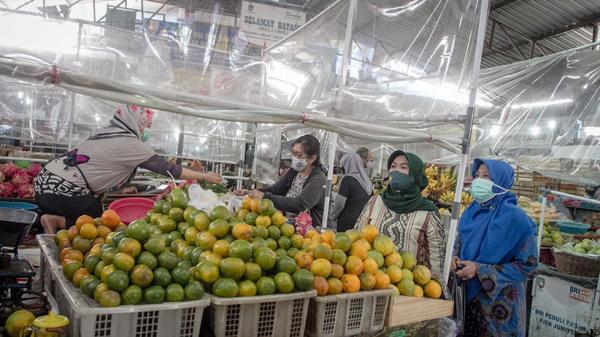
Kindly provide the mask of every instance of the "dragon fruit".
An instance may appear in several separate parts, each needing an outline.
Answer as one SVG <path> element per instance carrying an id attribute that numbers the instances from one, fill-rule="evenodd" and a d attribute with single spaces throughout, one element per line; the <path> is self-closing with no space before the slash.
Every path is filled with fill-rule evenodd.
<path id="1" fill-rule="evenodd" d="M 0 197 L 9 198 L 14 197 L 15 192 L 16 188 L 15 187 L 12 183 L 8 182 L 7 182 L 0 184 Z"/>
<path id="2" fill-rule="evenodd" d="M 16 188 L 16 193 L 18 198 L 26 199 L 30 199 L 34 198 L 34 189 L 33 185 L 29 184 L 24 184 L 26 185 L 21 185 Z"/>
<path id="3" fill-rule="evenodd" d="M 40 164 L 36 163 L 34 163 L 27 169 L 27 173 L 32 177 L 34 177 L 40 172 L 41 168 L 42 168 Z"/>
<path id="4" fill-rule="evenodd" d="M 10 178 L 18 172 L 19 172 L 19 168 L 13 163 L 6 163 L 1 165 L 0 166 L 0 171 L 5 177 Z"/>
<path id="5" fill-rule="evenodd" d="M 295 220 L 295 225 L 297 233 L 303 236 L 308 232 L 308 230 L 312 229 L 312 218 L 307 210 L 298 214 Z"/>
<path id="6" fill-rule="evenodd" d="M 32 178 L 26 170 L 19 170 L 19 171 L 15 173 L 12 177 L 11 181 L 14 185 L 18 187 L 22 185 L 26 185 L 31 184 L 32 180 Z"/>

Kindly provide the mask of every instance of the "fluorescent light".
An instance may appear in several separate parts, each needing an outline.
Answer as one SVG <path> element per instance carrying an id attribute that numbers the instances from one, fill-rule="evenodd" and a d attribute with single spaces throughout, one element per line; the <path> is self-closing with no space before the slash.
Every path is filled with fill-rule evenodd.
<path id="1" fill-rule="evenodd" d="M 491 136 L 495 136 L 499 134 L 501 130 L 501 127 L 498 125 L 492 125 L 491 129 L 490 130 L 490 134 Z"/>
<path id="2" fill-rule="evenodd" d="M 198 146 L 196 146 L 195 149 L 195 151 L 199 152 L 200 151 L 200 147 Z"/>
<path id="3" fill-rule="evenodd" d="M 17 93 L 17 95 L 18 99 L 22 99 L 24 97 L 24 93 L 21 91 Z"/>
<path id="4" fill-rule="evenodd" d="M 593 136 L 600 136 L 600 127 L 584 127 L 583 130 L 586 135 Z"/>
<path id="5" fill-rule="evenodd" d="M 25 101 L 27 105 L 31 105 L 32 101 L 30 97 L 28 95 L 25 99 Z"/>
<path id="6" fill-rule="evenodd" d="M 556 128 L 557 124 L 558 123 L 554 120 L 549 120 L 547 124 L 548 124 L 548 128 L 552 130 L 554 130 Z"/>
<path id="7" fill-rule="evenodd" d="M 100 122 L 101 118 L 100 118 L 99 114 L 95 114 L 94 118 L 96 122 Z"/>
<path id="8" fill-rule="evenodd" d="M 542 107 L 554 105 L 559 105 L 572 103 L 574 101 L 571 99 L 559 99 L 561 100 L 540 101 L 527 103 L 517 104 L 512 105 L 512 108 L 518 109 L 519 108 L 529 108 Z"/>
<path id="9" fill-rule="evenodd" d="M 536 136 L 540 134 L 541 130 L 541 128 L 537 126 L 534 126 L 530 128 L 530 131 L 532 135 Z"/>
<path id="10" fill-rule="evenodd" d="M 242 130 L 238 129 L 237 131 L 236 129 L 236 135 L 237 137 L 241 137 L 242 135 Z"/>

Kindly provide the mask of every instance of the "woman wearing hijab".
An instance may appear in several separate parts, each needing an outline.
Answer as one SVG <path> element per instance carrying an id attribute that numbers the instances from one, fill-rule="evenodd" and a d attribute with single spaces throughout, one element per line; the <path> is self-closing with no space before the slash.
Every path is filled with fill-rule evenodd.
<path id="1" fill-rule="evenodd" d="M 471 193 L 475 201 L 466 209 L 460 219 L 457 241 L 455 251 L 458 255 L 453 257 L 452 266 L 458 277 L 467 280 L 466 293 L 467 299 L 465 325 L 465 336 L 526 336 L 526 283 L 529 278 L 533 277 L 537 269 L 537 245 L 535 235 L 535 225 L 531 220 L 517 205 L 517 198 L 509 190 L 512 186 L 514 178 L 514 170 L 507 163 L 497 160 L 485 160 L 475 159 L 473 167 L 474 179 L 471 186 Z"/>
<path id="2" fill-rule="evenodd" d="M 115 113 L 108 126 L 98 133 L 92 136 L 61 157 L 49 161 L 36 177 L 34 184 L 37 202 L 43 214 L 40 220 L 46 233 L 52 233 L 56 230 L 72 226 L 80 215 L 100 216 L 102 212 L 100 196 L 107 191 L 115 187 L 122 188 L 135 173 L 137 167 L 141 167 L 156 173 L 181 179 L 204 180 L 215 184 L 222 180 L 218 174 L 197 172 L 172 164 L 156 154 L 152 148 L 144 142 L 149 134 L 147 128 L 151 127 L 153 111 L 132 105 L 119 108 Z"/>
<path id="3" fill-rule="evenodd" d="M 372 223 L 381 233 L 388 235 L 401 250 L 410 252 L 417 258 L 417 263 L 427 266 L 432 271 L 432 275 L 438 278 L 442 275 L 445 251 L 445 230 L 436 207 L 432 203 L 421 196 L 421 191 L 427 186 L 428 182 L 424 172 L 424 164 L 420 158 L 411 152 L 395 151 L 390 156 L 387 163 L 389 174 L 389 180 L 387 188 L 380 195 L 374 196 L 364 208 L 357 222 L 356 229 Z"/>
<path id="4" fill-rule="evenodd" d="M 335 200 L 334 209 L 332 212 L 332 221 L 336 223 L 336 231 L 345 231 L 354 227 L 356 221 L 372 194 L 373 190 L 372 184 L 364 168 L 362 159 L 358 153 L 348 153 L 342 157 L 340 164 L 344 171 L 344 175 L 340 183 L 339 189 Z"/>

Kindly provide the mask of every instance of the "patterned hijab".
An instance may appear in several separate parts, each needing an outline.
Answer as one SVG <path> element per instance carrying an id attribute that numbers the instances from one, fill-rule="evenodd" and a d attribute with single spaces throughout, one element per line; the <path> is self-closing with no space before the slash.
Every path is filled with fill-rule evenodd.
<path id="1" fill-rule="evenodd" d="M 151 126 L 154 113 L 152 110 L 134 105 L 128 105 L 123 107 L 119 107 L 110 121 L 108 126 L 98 133 L 89 139 L 99 139 L 119 137 L 134 137 L 140 140 L 142 139 L 144 133 L 144 129 Z"/>

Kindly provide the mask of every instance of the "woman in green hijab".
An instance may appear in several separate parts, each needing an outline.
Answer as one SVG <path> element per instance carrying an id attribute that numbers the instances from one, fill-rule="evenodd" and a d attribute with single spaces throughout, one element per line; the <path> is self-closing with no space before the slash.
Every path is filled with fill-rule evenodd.
<path id="1" fill-rule="evenodd" d="M 396 150 L 388 159 L 387 167 L 389 172 L 389 180 L 388 185 L 384 192 L 371 198 L 363 210 L 357 221 L 355 228 L 360 228 L 369 224 L 375 225 L 380 233 L 390 236 L 401 251 L 408 251 L 416 257 L 417 263 L 429 267 L 434 277 L 441 277 L 443 268 L 445 252 L 445 230 L 437 209 L 431 202 L 421 196 L 421 191 L 427 186 L 428 182 L 424 172 L 425 167 L 423 161 L 414 154 Z"/>

